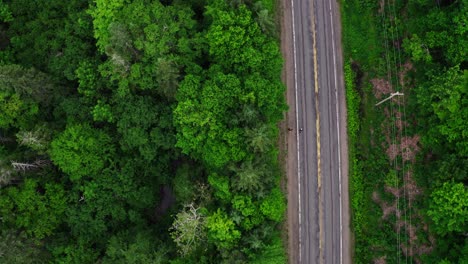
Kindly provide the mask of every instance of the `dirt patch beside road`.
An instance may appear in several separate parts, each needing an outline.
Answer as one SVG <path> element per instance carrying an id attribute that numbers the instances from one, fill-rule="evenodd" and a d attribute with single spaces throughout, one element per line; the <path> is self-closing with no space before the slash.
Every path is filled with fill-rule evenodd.
<path id="1" fill-rule="evenodd" d="M 290 110 L 286 113 L 285 120 L 280 126 L 281 131 L 280 134 L 283 137 L 279 140 L 284 146 L 280 148 L 285 151 L 287 157 L 283 160 L 287 178 L 287 186 L 286 190 L 288 203 L 286 224 L 288 236 L 287 249 L 289 263 L 298 263 L 299 249 L 298 239 L 299 235 L 298 218 L 298 184 L 297 159 L 295 153 L 297 153 L 297 143 L 294 131 L 297 127 L 296 122 L 295 96 L 294 89 L 294 67 L 292 29 L 291 1 L 287 0 L 280 0 L 281 43 L 281 50 L 284 60 L 284 64 L 282 78 L 287 88 L 285 96 Z"/>

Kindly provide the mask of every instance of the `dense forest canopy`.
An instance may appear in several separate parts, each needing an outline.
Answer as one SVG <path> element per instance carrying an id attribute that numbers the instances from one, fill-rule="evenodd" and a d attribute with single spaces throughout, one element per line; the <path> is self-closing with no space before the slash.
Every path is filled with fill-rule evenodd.
<path id="1" fill-rule="evenodd" d="M 51 1 L 37 0 L 1 0 L 0 8 L 0 263 L 201 263 L 282 263 L 286 262 L 278 225 L 283 219 L 286 203 L 279 186 L 281 174 L 278 162 L 277 125 L 287 108 L 283 97 L 284 87 L 280 79 L 282 64 L 273 17 L 273 1 L 94 0 Z"/>
<path id="2" fill-rule="evenodd" d="M 416 99 L 413 106 L 417 111 L 414 118 L 418 120 L 418 131 L 422 134 L 423 156 L 421 156 L 421 166 L 417 172 L 425 181 L 427 188 L 427 201 L 424 205 L 427 209 L 427 216 L 431 221 L 431 232 L 435 233 L 437 240 L 437 247 L 432 255 L 441 263 L 468 263 L 468 241 L 466 234 L 468 227 L 468 1 L 442 1 L 435 3 L 420 1 L 410 1 L 409 8 L 416 18 L 410 21 L 409 27 L 411 34 L 404 40 L 403 45 L 406 52 L 417 65 L 417 69 L 414 76 Z M 428 263 L 432 258 L 427 258 Z"/>

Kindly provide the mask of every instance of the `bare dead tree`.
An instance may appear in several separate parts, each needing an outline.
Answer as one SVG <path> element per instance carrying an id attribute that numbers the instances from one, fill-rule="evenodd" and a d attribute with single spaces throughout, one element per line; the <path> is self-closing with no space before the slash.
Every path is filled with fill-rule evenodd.
<path id="1" fill-rule="evenodd" d="M 20 182 L 20 178 L 14 177 L 18 174 L 17 173 L 9 164 L 5 162 L 0 160 L 0 188 L 5 186 L 13 184 L 17 184 Z"/>
<path id="2" fill-rule="evenodd" d="M 34 161 L 34 166 L 35 164 L 38 168 L 42 168 L 42 169 L 46 167 L 51 165 L 53 163 L 49 160 L 45 159 L 38 159 Z"/>
<path id="3" fill-rule="evenodd" d="M 20 172 L 24 172 L 34 170 L 38 168 L 39 168 L 39 166 L 33 163 L 24 163 L 13 161 L 11 161 L 11 164 L 14 170 Z"/>
<path id="4" fill-rule="evenodd" d="M 12 178 L 12 171 L 8 169 L 4 168 L 0 168 L 0 187 L 8 185 L 11 182 Z"/>
<path id="5" fill-rule="evenodd" d="M 6 144 L 5 143 L 13 142 L 15 140 L 11 139 L 13 138 L 7 137 L 0 135 L 0 143 Z"/>
<path id="6" fill-rule="evenodd" d="M 186 205 L 184 209 L 176 215 L 175 219 L 171 228 L 170 229 L 172 238 L 177 245 L 179 249 L 179 253 L 184 256 L 188 254 L 197 248 L 205 236 L 204 227 L 204 216 L 197 211 L 201 208 L 195 206 L 192 202 L 191 204 Z"/>

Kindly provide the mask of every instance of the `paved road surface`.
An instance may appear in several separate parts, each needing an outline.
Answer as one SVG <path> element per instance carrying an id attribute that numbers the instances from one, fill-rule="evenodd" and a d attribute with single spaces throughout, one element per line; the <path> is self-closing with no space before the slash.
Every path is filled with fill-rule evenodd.
<path id="1" fill-rule="evenodd" d="M 288 37 L 292 38 L 292 58 L 286 54 L 286 63 L 291 65 L 285 68 L 290 72 L 285 75 L 294 80 L 288 82 L 288 102 L 295 114 L 293 123 L 289 115 L 289 125 L 295 126 L 289 136 L 288 143 L 295 142 L 296 146 L 288 146 L 288 155 L 296 160 L 294 169 L 288 168 L 289 177 L 289 183 L 297 183 L 297 187 L 289 187 L 288 206 L 297 210 L 289 209 L 290 263 L 350 263 L 349 242 L 349 222 L 347 182 L 347 148 L 343 76 L 342 67 L 340 24 L 338 13 L 339 8 L 335 0 L 285 0 L 291 1 L 289 5 L 285 2 L 284 9 L 285 13 L 290 12 L 290 29 L 287 28 L 288 20 L 286 15 L 283 28 L 283 40 Z M 290 53 L 291 49 L 285 48 L 283 43 L 283 52 Z"/>

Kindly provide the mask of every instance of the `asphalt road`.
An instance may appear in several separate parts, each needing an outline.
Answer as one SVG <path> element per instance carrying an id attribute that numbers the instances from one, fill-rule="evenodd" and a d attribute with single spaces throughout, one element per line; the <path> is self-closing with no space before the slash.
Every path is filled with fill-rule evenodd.
<path id="1" fill-rule="evenodd" d="M 294 89 L 294 98 L 288 100 L 296 115 L 295 129 L 290 133 L 294 134 L 296 143 L 295 152 L 288 154 L 296 156 L 297 190 L 297 209 L 297 223 L 290 224 L 290 229 L 295 227 L 299 230 L 290 232 L 290 240 L 298 239 L 289 245 L 297 245 L 297 256 L 289 259 L 295 263 L 350 263 L 349 244 L 349 219 L 347 181 L 346 115 L 343 80 L 340 24 L 338 12 L 339 8 L 335 0 L 290 0 L 293 66 L 287 69 L 293 68 L 294 86 L 287 89 Z M 288 210 L 288 214 L 294 214 L 293 210 Z"/>

